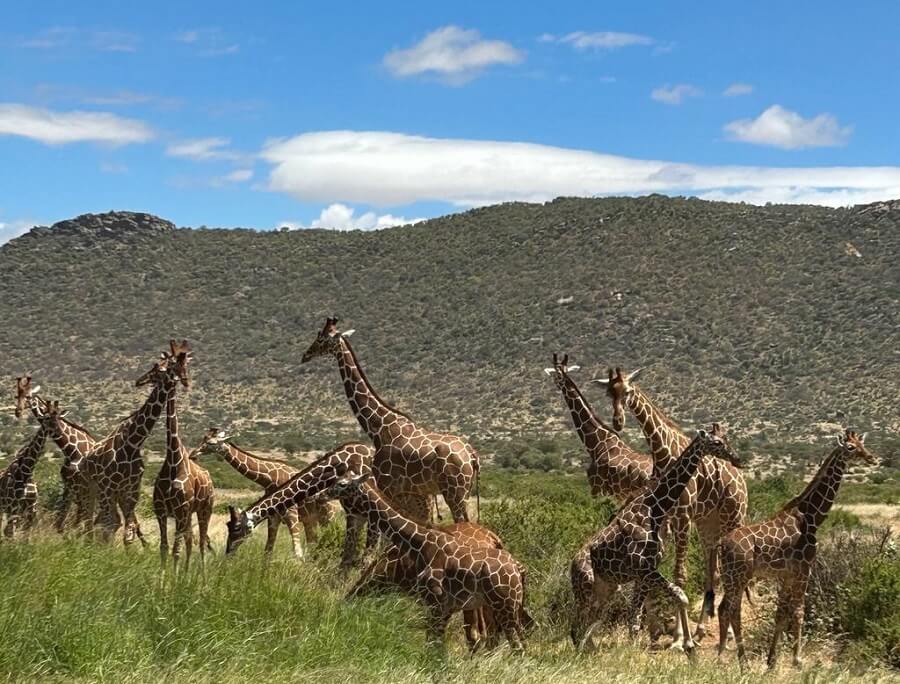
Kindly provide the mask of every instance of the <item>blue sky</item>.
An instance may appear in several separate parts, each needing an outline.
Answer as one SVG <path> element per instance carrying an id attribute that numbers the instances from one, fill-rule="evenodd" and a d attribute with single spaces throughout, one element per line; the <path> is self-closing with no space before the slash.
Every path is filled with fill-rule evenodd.
<path id="1" fill-rule="evenodd" d="M 538 8 L 512 2 L 374 3 L 357 7 L 335 3 L 259 2 L 128 3 L 3 3 L 0 15 L 0 243 L 36 223 L 48 223 L 86 212 L 120 209 L 150 211 L 185 225 L 272 227 L 280 225 L 367 229 L 505 200 L 541 201 L 560 195 L 642 194 L 652 192 L 752 201 L 812 202 L 837 206 L 900 196 L 900 133 L 895 121 L 900 105 L 899 4 L 892 2 L 622 3 L 558 2 Z"/>

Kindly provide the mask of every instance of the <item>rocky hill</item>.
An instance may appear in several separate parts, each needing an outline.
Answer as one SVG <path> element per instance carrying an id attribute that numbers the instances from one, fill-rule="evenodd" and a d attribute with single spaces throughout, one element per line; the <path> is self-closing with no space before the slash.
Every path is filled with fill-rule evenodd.
<path id="1" fill-rule="evenodd" d="M 837 210 L 810 206 L 754 206 L 651 196 L 642 198 L 560 199 L 544 204 L 504 204 L 377 232 L 213 230 L 179 228 L 152 215 L 123 212 L 84 216 L 32 231 L 0 247 L 0 375 L 9 376 L 33 368 L 44 387 L 100 432 L 139 403 L 144 393 L 131 387 L 172 335 L 190 339 L 196 351 L 195 386 L 183 399 L 188 429 L 196 433 L 209 422 L 234 423 L 275 435 L 291 434 L 298 446 L 324 446 L 357 434 L 331 361 L 300 365 L 300 357 L 330 313 L 358 331 L 352 342 L 381 395 L 438 428 L 457 429 L 487 441 L 528 434 L 570 434 L 558 393 L 541 371 L 554 351 L 569 352 L 584 382 L 610 365 L 645 368 L 642 384 L 686 426 L 718 417 L 735 433 L 760 445 L 786 439 L 817 443 L 845 422 L 889 436 L 900 432 L 900 206 L 895 202 Z M 598 385 L 585 388 L 602 415 L 610 413 Z"/>

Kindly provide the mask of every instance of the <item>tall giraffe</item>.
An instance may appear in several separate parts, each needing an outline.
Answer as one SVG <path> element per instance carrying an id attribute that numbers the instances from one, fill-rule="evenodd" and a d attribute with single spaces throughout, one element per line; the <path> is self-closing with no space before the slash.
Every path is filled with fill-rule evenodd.
<path id="1" fill-rule="evenodd" d="M 675 562 L 674 581 L 683 589 L 686 581 L 686 563 L 691 521 L 697 526 L 706 564 L 704 600 L 696 635 L 700 639 L 705 635 L 707 619 L 715 613 L 715 589 L 718 582 L 717 544 L 724 535 L 744 524 L 747 511 L 748 500 L 746 483 L 740 469 L 726 461 L 710 458 L 702 459 L 695 476 L 685 489 L 674 513 L 672 527 L 675 540 Z M 653 403 L 633 381 L 641 369 L 625 374 L 619 369 L 608 371 L 608 379 L 596 380 L 604 385 L 613 407 L 613 428 L 620 432 L 624 426 L 625 406 L 631 411 L 641 426 L 652 453 L 656 473 L 662 473 L 676 460 L 690 440 L 667 415 Z"/>
<path id="2" fill-rule="evenodd" d="M 38 489 L 33 479 L 34 468 L 45 447 L 47 431 L 46 421 L 41 420 L 37 431 L 17 453 L 0 475 L 0 522 L 5 515 L 6 523 L 3 532 L 5 537 L 12 538 L 20 525 L 25 532 L 32 527 L 36 518 Z M 31 388 L 31 376 L 27 375 L 25 379 L 17 378 L 17 396 L 16 413 L 21 416 L 23 400 L 30 401 L 33 393 L 38 391 L 39 387 Z M 58 412 L 58 404 L 50 409 Z"/>
<path id="3" fill-rule="evenodd" d="M 347 471 L 358 474 L 371 472 L 371 465 L 374 449 L 368 445 L 352 442 L 341 445 L 310 464 L 273 492 L 264 495 L 244 511 L 229 506 L 228 534 L 225 554 L 233 554 L 239 546 L 263 520 L 283 517 L 289 509 L 315 499 Z M 341 566 L 345 570 L 357 563 L 359 536 L 366 523 L 364 518 L 347 511 L 346 531 Z M 366 545 L 368 553 L 377 541 L 377 531 L 370 527 Z M 419 514 L 428 519 L 428 502 L 422 498 L 419 503 Z"/>
<path id="4" fill-rule="evenodd" d="M 714 428 L 710 433 L 700 429 L 673 465 L 640 494 L 626 503 L 609 524 L 589 541 L 586 555 L 583 549 L 574 559 L 571 566 L 572 587 L 576 600 L 576 611 L 572 625 L 572 637 L 577 645 L 586 640 L 593 628 L 589 623 L 590 618 L 609 596 L 609 592 L 620 585 L 632 581 L 636 583 L 630 610 L 633 635 L 637 629 L 640 609 L 649 592 L 655 591 L 670 599 L 676 605 L 680 626 L 681 646 L 688 653 L 694 648 L 687 616 L 688 600 L 683 590 L 676 584 L 667 580 L 658 570 L 663 550 L 661 535 L 667 520 L 704 457 L 722 458 L 739 468 L 740 462 L 720 431 Z M 585 554 L 589 560 L 589 568 L 585 567 Z"/>
<path id="5" fill-rule="evenodd" d="M 487 606 L 514 651 L 522 652 L 524 629 L 530 618 L 524 608 L 524 582 L 518 562 L 506 550 L 461 544 L 450 535 L 437 529 L 421 525 L 399 513 L 376 488 L 367 482 L 373 475 L 364 474 L 356 477 L 340 477 L 327 491 L 328 495 L 338 498 L 354 513 L 362 515 L 405 554 L 409 555 L 415 563 L 417 592 L 423 599 L 430 612 L 429 636 L 442 644 L 448 621 L 455 612 Z"/>
<path id="6" fill-rule="evenodd" d="M 16 377 L 16 399 L 14 413 L 16 420 L 20 419 L 27 406 L 29 406 L 31 396 L 39 391 L 41 387 L 32 385 L 32 375 L 30 372 L 23 376 Z"/>
<path id="7" fill-rule="evenodd" d="M 214 504 L 214 487 L 209 473 L 195 461 L 191 459 L 188 451 L 183 445 L 180 438 L 176 402 L 177 386 L 179 379 L 174 373 L 167 373 L 164 382 L 166 397 L 166 429 L 167 433 L 166 456 L 155 482 L 153 492 L 153 507 L 160 531 L 160 552 L 162 567 L 165 568 L 169 550 L 167 532 L 168 517 L 175 519 L 175 535 L 172 546 L 173 566 L 177 574 L 182 539 L 185 546 L 184 570 L 188 569 L 192 550 L 193 534 L 191 517 L 195 513 L 198 521 L 200 558 L 203 565 L 208 544 L 208 528 Z"/>
<path id="8" fill-rule="evenodd" d="M 174 384 L 170 379 L 175 378 L 186 387 L 190 384 L 187 370 L 190 359 L 190 346 L 185 340 L 179 343 L 172 339 L 169 344 L 169 351 L 161 354 L 159 361 L 135 382 L 138 387 L 152 385 L 152 390 L 142 406 L 128 417 L 109 435 L 98 443 L 79 463 L 78 469 L 97 485 L 101 507 L 96 522 L 102 525 L 104 539 L 109 541 L 124 519 L 124 540 L 126 545 L 133 542 L 135 535 L 146 545 L 135 514 L 144 468 L 142 446 L 165 408 L 168 395 Z"/>
<path id="9" fill-rule="evenodd" d="M 301 471 L 282 461 L 260 457 L 242 449 L 229 440 L 225 431 L 214 428 L 210 428 L 203 438 L 202 442 L 191 454 L 192 460 L 205 453 L 213 453 L 218 455 L 243 476 L 262 487 L 267 496 L 273 493 Z M 294 556 L 298 559 L 304 558 L 304 551 L 301 535 L 301 523 L 306 536 L 307 543 L 315 543 L 317 538 L 316 525 L 328 523 L 333 515 L 331 503 L 314 499 L 310 499 L 288 509 L 283 516 L 274 515 L 268 518 L 268 535 L 264 553 L 271 557 L 279 527 L 283 523 L 288 529 L 291 537 Z"/>
<path id="10" fill-rule="evenodd" d="M 391 545 L 388 549 L 366 567 L 346 595 L 348 599 L 397 589 L 409 594 L 415 594 L 417 582 L 417 573 L 415 559 L 396 545 Z M 467 644 L 473 653 L 479 649 L 483 643 L 493 643 L 496 632 L 496 625 L 488 607 L 484 606 L 478 610 L 463 610 L 463 626 Z M 493 531 L 474 523 L 464 522 L 438 526 L 440 531 L 452 536 L 457 543 L 464 545 L 500 549 L 504 548 L 501 540 Z M 524 625 L 526 629 L 531 625 Z"/>
<path id="11" fill-rule="evenodd" d="M 728 628 L 733 629 L 739 659 L 742 665 L 747 661 L 742 637 L 741 614 L 742 595 L 752 578 L 759 577 L 775 579 L 780 583 L 774 628 L 768 653 L 768 667 L 774 667 L 781 637 L 789 622 L 793 629 L 794 642 L 793 663 L 798 668 L 801 664 L 802 629 L 805 594 L 817 551 L 817 530 L 825 519 L 834 501 L 843 477 L 853 459 L 858 459 L 874 465 L 879 460 L 864 447 L 865 436 L 848 430 L 837 438 L 837 445 L 825 459 L 814 477 L 803 491 L 784 505 L 775 515 L 767 520 L 733 530 L 724 537 L 720 545 L 723 586 L 723 598 L 719 607 L 719 623 L 720 627 L 719 656 L 724 652 Z"/>
<path id="12" fill-rule="evenodd" d="M 568 366 L 568 355 L 563 356 L 562 361 L 554 353 L 552 368 L 545 368 L 545 373 L 552 378 L 570 411 L 573 423 L 589 457 L 587 474 L 592 496 L 610 495 L 623 502 L 641 491 L 650 481 L 653 471 L 653 461 L 651 456 L 634 451 L 598 418 L 569 374 L 579 366 Z"/>
<path id="13" fill-rule="evenodd" d="M 58 402 L 50 403 L 38 397 L 36 393 L 39 388 L 35 388 L 29 392 L 28 401 L 32 413 L 45 430 L 48 437 L 56 443 L 63 455 L 60 472 L 63 488 L 54 526 L 59 533 L 64 533 L 69 510 L 72 505 L 76 506 L 75 528 L 81 532 L 91 531 L 93 525 L 93 518 L 97 497 L 96 485 L 88 479 L 78 466 L 82 460 L 96 445 L 96 441 L 86 429 L 66 418 L 67 411 L 59 411 Z"/>
<path id="14" fill-rule="evenodd" d="M 432 432 L 417 426 L 411 418 L 385 403 L 370 385 L 347 338 L 354 330 L 338 331 L 336 318 L 328 318 L 322 330 L 300 360 L 303 364 L 318 356 L 331 356 L 336 359 L 351 410 L 375 447 L 372 470 L 381 491 L 393 501 L 405 493 L 423 496 L 442 494 L 455 522 L 469 521 L 466 500 L 479 473 L 478 453 L 463 439 L 454 435 Z"/>

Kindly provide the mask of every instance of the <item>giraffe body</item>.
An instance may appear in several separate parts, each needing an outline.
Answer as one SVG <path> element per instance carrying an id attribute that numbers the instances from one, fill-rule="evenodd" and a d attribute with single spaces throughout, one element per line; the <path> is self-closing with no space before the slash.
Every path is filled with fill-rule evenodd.
<path id="1" fill-rule="evenodd" d="M 648 455 L 635 452 L 598 418 L 569 374 L 575 367 L 567 366 L 568 358 L 567 354 L 561 361 L 555 353 L 552 367 L 545 370 L 562 393 L 565 402 L 570 411 L 574 426 L 589 456 L 587 471 L 592 496 L 609 495 L 623 502 L 637 494 L 649 484 L 653 471 L 653 459 Z"/>
<path id="2" fill-rule="evenodd" d="M 173 563 L 177 573 L 182 541 L 185 548 L 184 569 L 189 566 L 193 542 L 192 515 L 197 515 L 200 559 L 203 564 L 208 544 L 208 528 L 214 504 L 214 487 L 209 473 L 195 461 L 191 459 L 187 449 L 183 446 L 179 434 L 177 413 L 175 379 L 171 378 L 172 387 L 167 387 L 166 419 L 167 433 L 166 456 L 155 482 L 153 492 L 153 509 L 159 526 L 161 563 L 165 567 L 168 555 L 168 517 L 175 520 L 175 535 L 172 546 Z"/>
<path id="3" fill-rule="evenodd" d="M 191 455 L 192 460 L 203 453 L 217 453 L 231 466 L 246 478 L 262 487 L 266 495 L 272 494 L 299 473 L 299 469 L 281 461 L 256 456 L 242 449 L 226 439 L 225 433 L 212 427 L 204 437 L 200 445 Z M 301 534 L 301 527 L 305 534 L 307 543 L 314 543 L 317 538 L 316 526 L 328 523 L 333 518 L 333 510 L 330 502 L 315 498 L 306 500 L 288 508 L 284 514 L 276 514 L 268 517 L 268 535 L 265 550 L 266 556 L 271 556 L 277 537 L 279 527 L 283 524 L 288 528 L 291 537 L 294 556 L 300 560 L 305 556 Z"/>
<path id="4" fill-rule="evenodd" d="M 774 630 L 769 647 L 768 664 L 771 669 L 775 664 L 782 635 L 790 623 L 794 638 L 793 663 L 799 667 L 801 663 L 802 633 L 805 594 L 817 550 L 817 531 L 832 506 L 842 479 L 851 459 L 859 458 L 873 464 L 876 460 L 864 447 L 864 437 L 848 430 L 838 438 L 838 445 L 823 462 L 815 476 L 801 494 L 790 501 L 770 519 L 733 530 L 722 539 L 720 546 L 723 586 L 723 596 L 719 610 L 720 633 L 719 656 L 724 652 L 728 628 L 733 629 L 740 663 L 745 664 L 746 656 L 742 635 L 741 614 L 743 593 L 753 578 L 775 579 L 780 585 L 777 604 Z"/>
<path id="5" fill-rule="evenodd" d="M 318 356 L 330 355 L 336 358 L 344 388 L 353 413 L 376 447 L 371 468 L 381 491 L 395 503 L 409 495 L 420 497 L 442 495 L 456 522 L 468 521 L 467 498 L 474 485 L 479 469 L 478 455 L 466 440 L 456 435 L 434 432 L 421 428 L 410 418 L 382 401 L 368 381 L 347 338 L 353 331 L 339 332 L 336 318 L 328 318 L 324 327 L 302 358 L 302 363 Z"/>
<path id="6" fill-rule="evenodd" d="M 14 537 L 17 529 L 28 530 L 36 520 L 37 486 L 33 481 L 33 470 L 44 449 L 46 438 L 45 429 L 42 424 L 29 441 L 18 451 L 13 459 L 0 474 L 0 523 L 5 516 L 5 525 L 3 529 L 3 535 L 8 538 Z"/>
<path id="7" fill-rule="evenodd" d="M 683 588 L 687 578 L 686 562 L 691 524 L 696 525 L 704 552 L 706 569 L 704 601 L 696 636 L 701 639 L 705 634 L 707 621 L 714 613 L 715 589 L 718 583 L 718 543 L 724 535 L 745 523 L 748 501 L 746 482 L 739 468 L 726 461 L 712 458 L 704 458 L 699 464 L 695 475 L 687 485 L 675 509 L 671 524 L 675 550 L 675 565 L 674 582 Z M 640 424 L 651 451 L 655 477 L 672 465 L 690 442 L 690 438 L 632 382 L 639 370 L 626 375 L 619 369 L 614 373 L 610 370 L 607 380 L 601 380 L 613 404 L 613 426 L 618 432 L 624 428 L 625 407 L 629 409 Z"/>
<path id="8" fill-rule="evenodd" d="M 612 590 L 627 582 L 636 582 L 631 608 L 632 629 L 636 630 L 640 608 L 650 591 L 661 593 L 675 604 L 681 627 L 682 646 L 687 652 L 693 648 L 688 625 L 686 596 L 681 588 L 664 578 L 658 570 L 663 550 L 662 534 L 668 517 L 676 505 L 704 455 L 717 456 L 738 464 L 737 457 L 720 434 L 700 430 L 676 462 L 646 489 L 623 506 L 610 523 L 596 535 L 576 556 L 571 565 L 571 578 L 577 606 L 572 628 L 573 641 L 579 645 L 590 633 L 589 620 Z M 590 562 L 590 569 L 585 565 L 588 558 Z"/>
<path id="9" fill-rule="evenodd" d="M 531 621 L 524 608 L 524 582 L 520 566 L 509 553 L 501 549 L 460 544 L 451 535 L 437 529 L 427 527 L 405 517 L 392 507 L 381 493 L 367 482 L 370 476 L 362 475 L 356 478 L 340 478 L 329 490 L 329 494 L 338 498 L 351 510 L 363 516 L 404 553 L 414 560 L 416 576 L 416 592 L 423 600 L 430 612 L 429 634 L 442 644 L 449 619 L 456 612 L 488 607 L 496 623 L 516 652 L 522 651 L 525 625 Z"/>

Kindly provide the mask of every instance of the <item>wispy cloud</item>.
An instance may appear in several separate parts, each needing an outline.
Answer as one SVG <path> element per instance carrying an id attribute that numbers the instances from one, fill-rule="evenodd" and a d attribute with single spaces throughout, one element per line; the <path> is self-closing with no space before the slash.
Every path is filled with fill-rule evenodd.
<path id="1" fill-rule="evenodd" d="M 166 149 L 167 156 L 191 159 L 196 161 L 217 160 L 235 160 L 242 158 L 240 154 L 228 149 L 231 139 L 222 137 L 208 137 L 196 139 L 190 139 L 171 144 Z"/>
<path id="2" fill-rule="evenodd" d="M 240 51 L 240 44 L 229 39 L 219 27 L 207 27 L 181 31 L 173 36 L 175 41 L 193 47 L 199 56 L 208 57 L 213 57 L 236 54 Z"/>
<path id="3" fill-rule="evenodd" d="M 136 52 L 140 43 L 140 38 L 137 34 L 118 30 L 92 30 L 69 27 L 56 26 L 45 29 L 32 36 L 21 40 L 20 45 L 26 48 L 33 49 L 50 50 L 71 47 L 87 48 L 99 51 L 110 52 Z"/>
<path id="4" fill-rule="evenodd" d="M 658 192 L 751 201 L 810 202 L 836 206 L 900 196 L 900 167 L 800 167 L 704 166 L 667 161 L 635 159 L 596 152 L 525 143 L 433 138 L 385 132 L 334 131 L 310 133 L 268 143 L 260 156 L 272 165 L 267 188 L 310 202 L 361 204 L 373 206 L 402 206 L 421 201 L 437 201 L 459 206 L 475 206 L 507 201 L 545 201 L 558 196 L 581 196 L 639 194 Z"/>
<path id="5" fill-rule="evenodd" d="M 557 42 L 567 44 L 579 50 L 613 50 L 633 46 L 645 46 L 654 45 L 656 41 L 649 36 L 632 33 L 607 31 L 597 32 L 576 31 L 560 36 L 546 33 L 541 35 L 538 40 L 542 42 Z"/>
<path id="6" fill-rule="evenodd" d="M 280 222 L 277 227 L 287 226 L 292 229 L 323 228 L 343 231 L 350 230 L 377 230 L 394 226 L 417 223 L 427 219 L 421 218 L 408 219 L 404 217 L 387 214 L 380 215 L 370 211 L 357 216 L 354 208 L 341 203 L 333 203 L 322 210 L 319 217 L 307 225 L 299 222 L 287 221 Z"/>
<path id="7" fill-rule="evenodd" d="M 229 173 L 219 176 L 213 177 L 209 182 L 210 187 L 221 187 L 243 183 L 253 179 L 253 169 L 237 169 Z"/>
<path id="8" fill-rule="evenodd" d="M 0 103 L 0 135 L 9 135 L 29 138 L 48 145 L 57 145 L 78 142 L 89 142 L 105 144 L 114 146 L 147 142 L 155 137 L 154 131 L 145 123 L 139 120 L 126 118 L 109 113 L 76 111 L 62 112 L 14 103 Z"/>
<path id="9" fill-rule="evenodd" d="M 673 85 L 665 84 L 667 85 L 654 89 L 651 93 L 651 99 L 670 105 L 677 105 L 681 104 L 688 98 L 701 96 L 703 94 L 701 89 L 689 84 L 679 84 Z"/>
<path id="10" fill-rule="evenodd" d="M 524 61 L 525 53 L 504 41 L 483 39 L 477 30 L 469 30 L 450 25 L 434 30 L 411 48 L 391 50 L 384 58 L 383 63 L 390 73 L 398 78 L 417 76 L 434 76 L 450 84 L 460 85 L 473 79 L 489 67 L 496 65 L 514 65 Z"/>
<path id="11" fill-rule="evenodd" d="M 146 106 L 169 111 L 181 108 L 184 103 L 180 98 L 170 97 L 154 94 L 123 89 L 112 91 L 92 91 L 80 87 L 47 83 L 40 83 L 33 88 L 34 97 L 42 103 L 59 102 L 76 102 L 82 104 L 102 106 L 119 106 L 123 107 L 138 106 Z"/>
<path id="12" fill-rule="evenodd" d="M 754 119 L 742 119 L 725 124 L 724 130 L 730 140 L 789 149 L 842 146 L 847 143 L 852 133 L 852 126 L 841 126 L 831 114 L 823 113 L 807 120 L 799 114 L 774 104 Z"/>
<path id="13" fill-rule="evenodd" d="M 113 175 L 119 175 L 128 173 L 128 168 L 125 164 L 113 162 L 100 162 L 100 168 L 101 172 Z"/>
<path id="14" fill-rule="evenodd" d="M 749 84 L 738 82 L 736 82 L 731 84 L 724 90 L 722 94 L 727 97 L 734 97 L 748 95 L 753 93 L 754 87 Z"/>
<path id="15" fill-rule="evenodd" d="M 16 219 L 14 220 L 0 221 L 0 245 L 1 245 L 27 232 L 36 225 L 40 225 L 40 223 L 29 219 Z"/>

